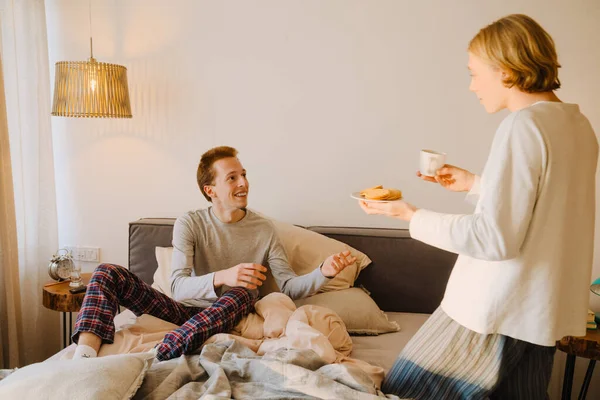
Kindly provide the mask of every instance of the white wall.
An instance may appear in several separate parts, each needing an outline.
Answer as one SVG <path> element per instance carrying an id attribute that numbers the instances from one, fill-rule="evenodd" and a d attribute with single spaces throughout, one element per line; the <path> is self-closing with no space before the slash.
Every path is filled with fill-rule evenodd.
<path id="1" fill-rule="evenodd" d="M 463 1 L 399 1 L 313 0 L 213 1 L 106 0 L 92 2 L 94 54 L 99 61 L 119 63 L 127 66 L 134 118 L 130 120 L 104 120 L 53 118 L 56 172 L 61 245 L 88 245 L 102 248 L 102 261 L 127 264 L 127 223 L 140 217 L 177 216 L 188 210 L 207 206 L 195 184 L 195 169 L 201 153 L 213 146 L 225 144 L 238 148 L 252 186 L 250 206 L 285 221 L 307 225 L 373 226 L 406 228 L 405 224 L 363 214 L 348 193 L 377 183 L 402 189 L 407 200 L 418 206 L 445 212 L 471 212 L 461 195 L 447 192 L 414 178 L 420 148 L 432 148 L 449 152 L 448 161 L 480 173 L 497 125 L 506 114 L 488 115 L 468 88 L 466 45 L 479 28 L 508 13 L 523 12 L 535 18 L 554 36 L 562 65 L 560 97 L 566 102 L 577 102 L 600 133 L 600 46 L 600 0 L 549 1 L 545 0 L 507 0 L 500 2 Z M 87 2 L 72 0 L 46 0 L 51 65 L 60 60 L 82 60 L 89 57 L 89 28 Z M 600 276 L 600 244 L 596 245 L 594 276 Z M 593 308 L 600 312 L 600 298 L 594 298 Z"/>

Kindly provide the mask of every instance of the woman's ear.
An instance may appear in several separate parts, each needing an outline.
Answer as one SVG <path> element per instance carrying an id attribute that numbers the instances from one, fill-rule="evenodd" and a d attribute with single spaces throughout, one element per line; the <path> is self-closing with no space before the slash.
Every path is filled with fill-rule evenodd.
<path id="1" fill-rule="evenodd" d="M 501 79 L 503 83 L 506 87 L 512 87 L 512 85 L 511 84 L 507 84 L 507 81 L 512 81 L 511 77 L 512 77 L 511 73 L 509 71 L 502 69 L 500 70 L 501 74 Z"/>

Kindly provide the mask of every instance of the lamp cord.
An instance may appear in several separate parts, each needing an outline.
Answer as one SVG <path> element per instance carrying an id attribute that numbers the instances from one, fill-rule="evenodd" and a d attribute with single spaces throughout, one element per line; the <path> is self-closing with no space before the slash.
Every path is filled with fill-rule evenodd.
<path id="1" fill-rule="evenodd" d="M 90 39 L 90 50 L 91 58 L 93 58 L 93 51 L 92 32 L 92 27 L 91 8 L 91 0 L 89 0 L 88 5 L 89 17 L 89 21 Z"/>

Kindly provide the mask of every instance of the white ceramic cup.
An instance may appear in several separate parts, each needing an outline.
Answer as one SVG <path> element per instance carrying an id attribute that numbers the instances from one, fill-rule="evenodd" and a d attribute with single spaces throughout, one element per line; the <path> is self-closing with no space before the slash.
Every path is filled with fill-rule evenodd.
<path id="1" fill-rule="evenodd" d="M 422 175 L 431 177 L 435 176 L 437 170 L 443 167 L 446 163 L 446 153 L 443 153 L 431 150 L 424 150 L 426 149 L 420 151 L 420 172 Z"/>

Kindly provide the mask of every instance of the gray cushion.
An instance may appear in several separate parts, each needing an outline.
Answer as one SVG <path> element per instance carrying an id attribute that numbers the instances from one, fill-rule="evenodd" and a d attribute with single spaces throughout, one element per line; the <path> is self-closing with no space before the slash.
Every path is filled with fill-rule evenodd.
<path id="1" fill-rule="evenodd" d="M 432 313 L 440 304 L 451 271 L 458 255 L 425 244 L 410 237 L 408 230 L 394 229 L 365 228 L 317 227 L 308 228 L 346 243 L 368 255 L 373 262 L 361 272 L 354 286 L 363 286 L 382 310 L 394 312 Z"/>
<path id="2" fill-rule="evenodd" d="M 129 223 L 129 269 L 138 276 L 145 282 L 151 285 L 153 282 L 153 276 L 158 266 L 155 254 L 155 247 L 172 247 L 172 235 L 175 219 L 171 218 L 165 218 L 163 219 L 142 219 Z"/>

